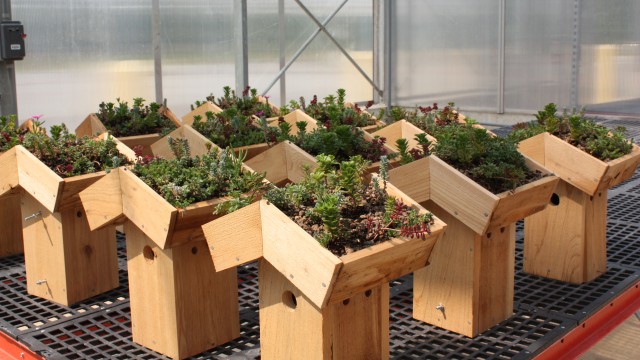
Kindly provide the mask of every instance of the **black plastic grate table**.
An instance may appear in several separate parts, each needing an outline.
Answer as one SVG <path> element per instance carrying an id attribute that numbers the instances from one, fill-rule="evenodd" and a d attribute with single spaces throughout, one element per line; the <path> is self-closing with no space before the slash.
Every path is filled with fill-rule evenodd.
<path id="1" fill-rule="evenodd" d="M 517 224 L 514 315 L 510 318 L 472 339 L 416 320 L 411 317 L 412 295 L 412 276 L 406 276 L 390 283 L 390 354 L 392 359 L 530 359 L 553 343 L 640 279 L 640 206 L 640 173 L 636 172 L 633 178 L 609 191 L 608 246 L 608 270 L 604 275 L 588 283 L 575 285 L 526 274 L 522 270 L 523 222 Z M 69 307 L 64 307 L 26 294 L 24 258 L 17 256 L 0 259 L 0 329 L 48 359 L 165 359 L 162 355 L 132 342 L 124 240 L 122 235 L 117 235 L 121 287 Z M 238 269 L 241 330 L 241 337 L 233 341 L 193 357 L 193 359 L 259 359 L 259 334 L 257 265 L 253 263 Z M 497 129 L 500 134 L 506 133 L 506 129 Z M 639 124 L 632 131 L 640 130 Z"/>

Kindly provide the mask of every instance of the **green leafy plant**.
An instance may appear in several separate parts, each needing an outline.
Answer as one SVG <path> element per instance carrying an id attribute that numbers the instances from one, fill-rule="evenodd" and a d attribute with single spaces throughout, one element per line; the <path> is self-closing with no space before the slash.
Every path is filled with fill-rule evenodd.
<path id="1" fill-rule="evenodd" d="M 277 207 L 331 251 L 338 256 L 387 240 L 393 236 L 423 237 L 430 233 L 430 226 L 433 222 L 432 213 L 420 213 L 386 193 L 386 177 L 382 174 L 388 174 L 388 162 L 383 161 L 381 172 L 382 179 L 367 180 L 364 174 L 368 164 L 361 156 L 355 156 L 346 161 L 338 162 L 333 155 L 318 155 L 318 167 L 312 172 L 308 172 L 304 180 L 296 184 L 289 184 L 281 188 L 274 188 L 265 193 L 264 198 Z"/>
<path id="2" fill-rule="evenodd" d="M 268 96 L 264 97 L 265 101 L 261 102 L 257 94 L 257 90 L 248 86 L 244 89 L 241 96 L 237 96 L 235 90 L 233 90 L 228 86 L 223 87 L 223 96 L 218 98 L 217 98 L 212 94 L 206 97 L 206 100 L 210 101 L 218 106 L 222 109 L 235 109 L 240 114 L 246 117 L 255 116 L 259 118 L 263 117 L 268 118 L 277 116 L 278 112 L 272 110 Z"/>
<path id="3" fill-rule="evenodd" d="M 482 186 L 496 194 L 513 189 L 541 177 L 540 173 L 529 170 L 526 166 L 524 157 L 518 152 L 515 144 L 510 140 L 494 136 L 481 128 L 476 128 L 469 124 L 464 125 L 441 126 L 435 134 L 437 142 L 431 152 L 447 163 L 463 173 Z"/>
<path id="4" fill-rule="evenodd" d="M 0 153 L 10 149 L 14 146 L 22 143 L 25 135 L 28 131 L 27 129 L 21 130 L 17 129 L 16 125 L 16 118 L 14 114 L 9 116 L 0 116 Z"/>
<path id="5" fill-rule="evenodd" d="M 299 102 L 294 101 L 290 101 L 289 106 L 284 108 L 285 112 L 295 109 L 300 109 L 316 120 L 319 126 L 325 127 L 329 129 L 336 126 L 345 125 L 350 125 L 360 127 L 376 124 L 375 118 L 370 114 L 363 110 L 356 103 L 352 107 L 346 106 L 345 100 L 346 92 L 344 89 L 337 89 L 337 96 L 332 94 L 325 97 L 323 101 L 319 101 L 317 95 L 314 95 L 311 101 L 307 104 L 305 98 L 301 97 Z M 374 104 L 372 100 L 365 105 L 365 110 Z"/>
<path id="6" fill-rule="evenodd" d="M 170 146 L 177 159 L 169 160 L 158 158 L 152 158 L 137 163 L 132 170 L 137 176 L 172 205 L 181 208 L 197 202 L 225 197 L 231 198 L 217 207 L 216 211 L 220 213 L 227 213 L 252 203 L 262 191 L 268 187 L 263 174 L 251 172 L 243 168 L 244 154 L 235 155 L 231 149 L 219 150 L 214 150 L 202 156 L 191 157 L 187 140 L 175 139 L 169 139 Z"/>
<path id="7" fill-rule="evenodd" d="M 95 114 L 114 137 L 121 137 L 159 133 L 163 136 L 177 128 L 176 124 L 167 117 L 162 110 L 164 105 L 152 102 L 148 105 L 144 105 L 144 98 L 135 98 L 132 106 L 130 108 L 127 102 L 121 101 L 118 97 L 117 104 L 110 102 L 107 103 L 103 102 L 99 105 L 99 111 Z"/>
<path id="8" fill-rule="evenodd" d="M 116 143 L 110 135 L 105 141 L 88 137 L 78 138 L 69 132 L 65 124 L 55 125 L 50 128 L 51 138 L 42 132 L 29 132 L 24 135 L 22 145 L 57 174 L 62 177 L 68 177 L 93 173 L 113 168 L 131 163 L 128 159 L 118 151 Z"/>
<path id="9" fill-rule="evenodd" d="M 603 161 L 607 161 L 619 158 L 631 152 L 633 147 L 633 140 L 627 139 L 626 128 L 620 127 L 610 130 L 592 120 L 585 118 L 584 112 L 574 110 L 570 113 L 566 110 L 560 115 L 556 115 L 557 109 L 556 104 L 550 103 L 536 114 L 536 120 L 528 123 L 521 123 L 514 125 L 512 132 L 507 136 L 515 143 L 544 132 L 548 132 Z"/>
<path id="10" fill-rule="evenodd" d="M 409 143 L 407 139 L 401 138 L 396 140 L 396 145 L 398 149 L 399 163 L 402 165 L 404 165 L 427 156 L 430 154 L 430 150 L 431 142 L 427 137 L 427 133 L 419 133 L 413 138 L 418 142 L 418 147 L 413 148 L 409 149 Z"/>
<path id="11" fill-rule="evenodd" d="M 370 141 L 365 140 L 364 135 L 362 130 L 352 125 L 340 125 L 329 128 L 318 128 L 309 133 L 302 131 L 295 136 L 288 139 L 295 143 L 310 154 L 316 156 L 320 154 L 332 155 L 340 161 L 347 161 L 350 157 L 358 155 L 368 160 L 374 162 L 379 161 L 380 157 L 387 154 L 388 152 L 384 145 L 387 140 L 383 137 L 377 137 Z"/>

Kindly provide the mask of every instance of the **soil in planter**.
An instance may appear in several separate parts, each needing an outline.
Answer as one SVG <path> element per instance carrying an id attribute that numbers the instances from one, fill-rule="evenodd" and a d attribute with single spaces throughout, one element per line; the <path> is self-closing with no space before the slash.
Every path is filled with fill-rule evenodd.
<path id="1" fill-rule="evenodd" d="M 118 151 L 116 142 L 110 137 L 105 140 L 94 139 L 89 137 L 78 138 L 73 134 L 69 132 L 65 124 L 50 126 L 51 137 L 46 136 L 43 132 L 26 133 L 23 138 L 22 145 L 57 174 L 64 178 L 98 172 L 130 163 L 128 159 Z"/>
<path id="2" fill-rule="evenodd" d="M 132 169 L 133 173 L 171 204 L 179 209 L 198 202 L 229 196 L 230 200 L 220 205 L 216 210 L 221 213 L 230 212 L 253 202 L 266 187 L 264 174 L 254 173 L 243 169 L 243 154 L 237 155 L 229 149 L 212 151 L 202 156 L 191 157 L 187 139 L 175 139 L 168 137 L 169 144 L 177 159 L 171 160 L 147 157 L 138 162 Z"/>
<path id="3" fill-rule="evenodd" d="M 144 105 L 144 99 L 135 97 L 133 105 L 130 109 L 128 103 L 117 99 L 118 104 L 102 102 L 99 106 L 99 111 L 95 114 L 114 137 L 123 137 L 141 135 L 154 134 L 159 133 L 162 137 L 176 129 L 176 124 L 167 117 L 162 114 L 161 109 L 164 105 L 152 102 L 148 105 Z"/>
<path id="4" fill-rule="evenodd" d="M 423 237 L 430 233 L 430 226 L 433 222 L 433 216 L 429 213 L 422 214 L 386 193 L 386 175 L 389 162 L 382 160 L 380 180 L 367 181 L 364 175 L 368 163 L 359 156 L 353 157 L 349 161 L 337 162 L 332 155 L 321 155 L 317 157 L 319 167 L 312 172 L 301 182 L 270 190 L 263 197 L 277 207 L 334 254 L 338 256 L 353 252 L 398 236 L 413 237 Z"/>
<path id="5" fill-rule="evenodd" d="M 536 120 L 528 123 L 521 123 L 514 125 L 513 130 L 509 137 L 515 143 L 544 132 L 548 132 L 593 156 L 605 162 L 619 158 L 631 152 L 633 141 L 627 139 L 626 128 L 618 127 L 612 131 L 590 119 L 585 118 L 583 112 L 572 111 L 571 113 L 565 110 L 560 116 L 556 115 L 557 109 L 556 104 L 550 103 L 536 115 Z"/>

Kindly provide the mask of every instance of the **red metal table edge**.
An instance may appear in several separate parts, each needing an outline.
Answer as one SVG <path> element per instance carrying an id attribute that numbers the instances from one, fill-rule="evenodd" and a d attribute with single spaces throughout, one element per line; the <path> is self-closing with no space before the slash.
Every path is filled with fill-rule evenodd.
<path id="1" fill-rule="evenodd" d="M 21 343 L 17 340 L 11 337 L 2 331 L 0 331 L 0 359 L 5 360 L 3 359 L 32 360 L 39 360 L 44 359 L 43 357 L 30 350 L 27 346 Z"/>
<path id="2" fill-rule="evenodd" d="M 576 359 L 583 354 L 618 326 L 640 309 L 640 281 L 638 281 L 604 306 L 595 313 L 541 352 L 535 359 L 540 360 Z"/>

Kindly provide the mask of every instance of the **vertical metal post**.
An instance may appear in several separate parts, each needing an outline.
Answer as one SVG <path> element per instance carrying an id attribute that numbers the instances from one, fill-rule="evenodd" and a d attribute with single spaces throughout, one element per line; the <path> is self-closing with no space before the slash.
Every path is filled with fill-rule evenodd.
<path id="1" fill-rule="evenodd" d="M 248 43 L 247 20 L 247 0 L 234 0 L 234 30 L 235 52 L 235 68 L 236 90 L 239 96 L 249 83 L 248 76 Z"/>
<path id="2" fill-rule="evenodd" d="M 580 55 L 580 40 L 581 6 L 581 0 L 574 0 L 573 26 L 572 43 L 572 60 L 571 83 L 571 93 L 570 106 L 576 109 L 579 105 L 579 77 Z"/>
<path id="3" fill-rule="evenodd" d="M 279 68 L 282 69 L 284 68 L 286 63 L 285 59 L 286 41 L 285 11 L 284 0 L 278 0 L 278 12 L 279 16 L 278 20 L 279 40 Z M 285 105 L 287 101 L 286 96 L 286 73 L 281 76 L 279 80 L 280 90 L 280 104 L 281 106 Z"/>
<path id="4" fill-rule="evenodd" d="M 497 113 L 502 115 L 505 111 L 504 97 L 505 87 L 505 42 L 506 20 L 506 0 L 499 0 L 499 23 L 498 21 L 499 28 L 498 41 L 499 55 L 498 60 L 499 58 L 499 75 L 497 103 Z"/>
<path id="5" fill-rule="evenodd" d="M 0 62 L 0 115 L 6 115 L 17 114 L 17 95 L 16 90 L 15 67 L 13 60 L 4 60 Z M 1 0 L 0 4 L 1 8 L 1 21 L 8 21 L 12 19 L 11 6 L 11 0 Z"/>
<path id="6" fill-rule="evenodd" d="M 391 43 L 393 35 L 392 24 L 394 3 L 390 0 L 383 0 L 383 9 L 384 21 L 383 25 L 384 29 L 384 42 L 383 46 L 384 56 L 384 102 L 386 105 L 386 113 L 389 114 L 392 103 L 392 54 Z"/>
<path id="7" fill-rule="evenodd" d="M 372 0 L 373 11 L 372 15 L 373 25 L 372 23 L 373 31 L 373 42 L 372 46 L 373 58 L 373 81 L 380 89 L 380 65 L 381 61 L 380 40 L 380 0 Z M 373 102 L 378 103 L 382 100 L 378 92 L 373 89 Z"/>
<path id="8" fill-rule="evenodd" d="M 155 90 L 156 103 L 163 103 L 163 89 L 162 64 L 161 41 L 161 31 L 160 8 L 159 0 L 152 0 L 152 31 L 153 35 L 152 39 L 154 52 L 154 68 Z"/>

